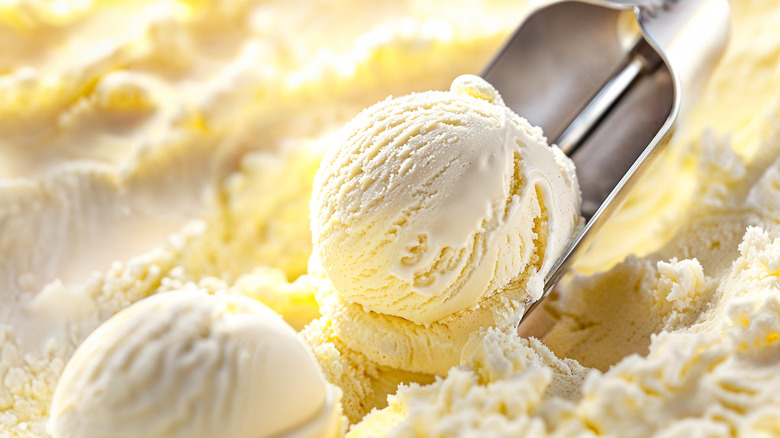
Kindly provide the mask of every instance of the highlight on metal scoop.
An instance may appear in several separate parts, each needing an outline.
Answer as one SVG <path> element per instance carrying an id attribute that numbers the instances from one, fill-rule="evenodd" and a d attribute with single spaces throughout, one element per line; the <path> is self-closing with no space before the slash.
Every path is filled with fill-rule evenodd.
<path id="1" fill-rule="evenodd" d="M 696 97 L 700 87 L 724 51 L 729 27 L 729 7 L 726 0 L 658 0 L 654 1 L 624 0 L 580 0 L 555 3 L 532 12 L 482 74 L 501 94 L 507 105 L 534 125 L 541 126 L 547 136 L 574 160 L 582 193 L 582 213 L 587 222 L 546 276 L 542 298 L 526 307 L 523 319 L 548 295 L 574 260 L 586 247 L 597 230 L 625 199 L 631 188 L 671 135 L 681 109 Z"/>

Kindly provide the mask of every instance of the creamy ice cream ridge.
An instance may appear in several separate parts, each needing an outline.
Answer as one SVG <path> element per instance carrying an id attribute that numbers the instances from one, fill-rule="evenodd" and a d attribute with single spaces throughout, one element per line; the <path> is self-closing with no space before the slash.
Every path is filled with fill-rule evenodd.
<path id="1" fill-rule="evenodd" d="M 351 303 L 358 303 L 366 310 L 399 317 L 425 326 L 461 311 L 477 307 L 481 300 L 499 291 L 525 273 L 529 279 L 520 300 L 527 303 L 540 298 L 541 279 L 564 249 L 579 222 L 579 192 L 573 166 L 557 147 L 548 146 L 542 132 L 507 108 L 495 88 L 475 75 L 458 76 L 448 92 L 430 91 L 386 100 L 366 109 L 349 124 L 323 160 L 315 180 L 311 209 L 314 250 L 338 293 Z"/>
<path id="2" fill-rule="evenodd" d="M 124 310 L 105 323 L 83 342 L 66 367 L 54 395 L 47 431 L 55 438 L 141 437 L 158 438 L 227 436 L 235 438 L 287 437 L 292 438 L 336 437 L 342 433 L 339 399 L 342 391 L 325 382 L 314 357 L 292 329 L 267 307 L 247 297 L 217 293 L 174 291 L 148 298 Z"/>

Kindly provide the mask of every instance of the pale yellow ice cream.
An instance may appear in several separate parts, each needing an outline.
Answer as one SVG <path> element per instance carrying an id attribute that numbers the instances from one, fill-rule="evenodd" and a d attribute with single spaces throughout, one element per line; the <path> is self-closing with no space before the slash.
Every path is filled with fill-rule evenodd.
<path id="1" fill-rule="evenodd" d="M 541 131 L 508 109 L 495 89 L 478 76 L 466 75 L 456 78 L 448 92 L 432 91 L 387 99 L 364 110 L 335 137 L 314 180 L 311 209 L 314 254 L 310 266 L 311 273 L 324 272 L 316 294 L 329 336 L 322 337 L 318 330 L 307 328 L 303 335 L 313 344 L 332 343 L 341 356 L 360 358 L 360 365 L 382 367 L 409 373 L 407 382 L 429 380 L 432 374 L 444 374 L 456 363 L 469 334 L 484 327 L 514 328 L 526 304 L 541 296 L 543 279 L 580 224 L 579 207 L 580 195 L 572 162 L 555 146 L 549 147 Z M 351 419 L 361 415 L 373 407 L 385 405 L 375 379 L 357 388 L 345 385 L 344 378 L 328 371 L 329 378 L 345 387 L 345 408 Z"/>
<path id="2" fill-rule="evenodd" d="M 363 109 L 387 96 L 446 89 L 460 73 L 479 73 L 528 10 L 528 1 L 493 0 L 433 2 L 315 2 L 290 0 L 202 1 L 152 0 L 9 2 L 0 5 L 0 349 L 0 437 L 46 438 L 54 391 L 66 363 L 86 337 L 106 319 L 144 297 L 173 290 L 228 290 L 265 302 L 299 328 L 332 306 L 348 317 L 376 316 L 342 300 L 314 300 L 324 278 L 317 271 L 306 275 L 311 246 L 308 213 L 313 176 L 332 133 Z M 451 376 L 429 387 L 433 374 L 399 372 L 346 348 L 332 321 L 320 319 L 305 332 L 327 374 L 355 393 L 354 406 L 373 406 L 400 381 L 421 382 L 392 396 L 389 408 L 374 412 L 352 430 L 375 436 L 424 434 L 474 435 L 597 436 L 779 436 L 776 304 L 777 204 L 780 73 L 780 7 L 772 0 L 732 0 L 732 27 L 726 54 L 664 153 L 576 266 L 587 275 L 568 281 L 553 302 L 533 314 L 545 320 L 538 332 L 547 346 L 501 333 L 507 343 L 479 333 L 471 340 L 484 348 L 470 360 L 451 350 L 456 368 L 438 373 Z M 582 386 L 574 359 L 591 375 Z M 399 341 L 406 332 L 400 328 L 382 340 Z M 557 360 L 523 359 L 556 354 Z"/>
<path id="3" fill-rule="evenodd" d="M 363 416 L 374 408 L 386 406 L 388 394 L 394 393 L 399 384 L 413 382 L 424 384 L 434 382 L 435 376 L 431 374 L 410 372 L 379 364 L 369 359 L 366 355 L 346 344 L 335 332 L 331 318 L 321 318 L 314 321 L 301 333 L 303 337 L 311 346 L 315 355 L 322 365 L 326 379 L 343 390 L 342 404 L 344 413 L 351 423 L 357 423 Z"/>
<path id="4" fill-rule="evenodd" d="M 346 437 L 421 436 L 441 437 L 454 436 L 544 436 L 545 425 L 542 418 L 530 418 L 529 412 L 536 413 L 546 399 L 567 401 L 580 399 L 579 389 L 589 370 L 570 360 L 561 360 L 536 339 L 521 339 L 513 331 L 505 332 L 489 329 L 474 333 L 464 348 L 459 367 L 452 368 L 446 377 L 426 386 L 414 384 L 399 388 L 398 394 L 390 396 L 388 408 L 372 412 L 360 423 L 351 428 Z"/>
<path id="5" fill-rule="evenodd" d="M 572 163 L 555 147 L 548 146 L 541 132 L 507 108 L 494 88 L 477 76 L 461 76 L 454 81 L 449 92 L 425 92 L 386 100 L 368 108 L 347 125 L 324 158 L 315 180 L 312 201 L 312 229 L 315 252 L 337 292 L 350 302 L 359 304 L 367 311 L 397 316 L 424 326 L 478 305 L 481 300 L 499 291 L 525 273 L 532 285 L 513 299 L 531 303 L 541 295 L 541 279 L 565 248 L 579 221 L 579 191 Z"/>
<path id="6" fill-rule="evenodd" d="M 341 433 L 340 390 L 326 383 L 312 354 L 291 328 L 275 313 L 260 303 L 239 295 L 186 291 L 173 291 L 147 298 L 120 312 L 98 328 L 82 343 L 66 366 L 53 397 L 48 431 L 54 438 L 143 437 L 156 438 L 229 436 L 239 438 L 281 437 L 312 438 L 336 437 Z"/>

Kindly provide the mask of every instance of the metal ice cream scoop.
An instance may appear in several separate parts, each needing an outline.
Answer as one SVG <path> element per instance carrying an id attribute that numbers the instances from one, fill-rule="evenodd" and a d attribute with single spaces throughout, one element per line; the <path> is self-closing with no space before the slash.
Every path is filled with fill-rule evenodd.
<path id="1" fill-rule="evenodd" d="M 498 90 L 509 107 L 545 132 L 575 163 L 583 197 L 582 213 L 587 222 L 547 275 L 542 298 L 547 296 L 574 260 L 585 248 L 597 230 L 619 206 L 639 177 L 667 141 L 672 132 L 681 109 L 696 97 L 699 88 L 724 50 L 728 33 L 729 7 L 726 0 L 583 0 L 560 2 L 538 9 L 527 18 L 481 75 Z M 539 302 L 526 307 L 524 319 Z"/>

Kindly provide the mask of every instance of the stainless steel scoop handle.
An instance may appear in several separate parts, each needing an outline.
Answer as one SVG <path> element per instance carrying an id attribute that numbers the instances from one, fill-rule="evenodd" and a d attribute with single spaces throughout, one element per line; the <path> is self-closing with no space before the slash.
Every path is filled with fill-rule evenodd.
<path id="1" fill-rule="evenodd" d="M 683 103 L 694 96 L 697 88 L 724 50 L 728 26 L 729 9 L 726 0 L 688 0 L 644 2 L 588 0 L 559 2 L 537 10 L 521 25 L 483 74 L 499 91 L 509 107 L 543 129 L 575 162 L 583 197 L 582 212 L 587 222 L 546 277 L 543 298 L 547 296 L 574 260 L 586 247 L 598 229 L 625 199 L 630 189 L 670 136 Z M 540 300 L 525 309 L 527 316 Z"/>
<path id="2" fill-rule="evenodd" d="M 568 155 L 572 155 L 578 147 L 584 143 L 587 137 L 597 127 L 600 122 L 639 78 L 643 74 L 653 73 L 660 65 L 662 59 L 647 43 L 643 38 L 639 38 L 630 52 L 627 63 L 618 70 L 602 87 L 554 142 Z M 595 210 L 587 209 L 582 213 L 588 218 L 594 214 Z"/>

